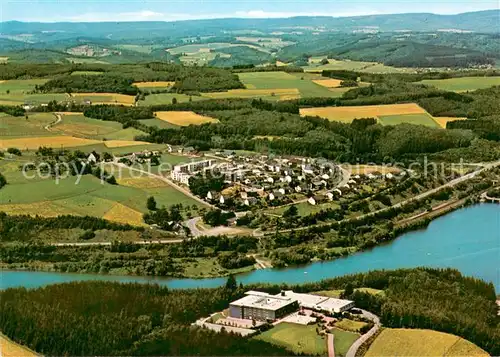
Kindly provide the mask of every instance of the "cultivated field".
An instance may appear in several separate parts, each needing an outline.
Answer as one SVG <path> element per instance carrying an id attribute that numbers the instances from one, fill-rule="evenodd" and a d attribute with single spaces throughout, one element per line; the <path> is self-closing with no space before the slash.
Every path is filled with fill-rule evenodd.
<path id="1" fill-rule="evenodd" d="M 56 125 L 50 128 L 51 132 L 90 139 L 101 140 L 134 140 L 135 136 L 144 135 L 145 133 L 136 129 L 132 128 L 123 129 L 121 124 L 117 122 L 106 121 L 84 117 L 83 114 L 77 113 L 61 113 L 62 117 L 62 121 Z"/>
<path id="2" fill-rule="evenodd" d="M 289 88 L 281 89 L 242 89 L 230 90 L 226 92 L 222 92 L 204 93 L 203 96 L 216 99 L 223 98 L 260 98 L 270 100 L 287 100 L 300 98 L 300 91 L 296 88 Z"/>
<path id="3" fill-rule="evenodd" d="M 206 53 L 210 53 L 211 50 L 216 51 L 224 48 L 241 46 L 245 46 L 262 51 L 267 52 L 266 50 L 260 47 L 255 45 L 243 44 L 219 43 L 206 43 L 204 44 L 190 44 L 168 49 L 167 51 L 173 55 L 182 54 L 187 54 Z"/>
<path id="4" fill-rule="evenodd" d="M 417 125 L 422 125 L 430 127 L 436 128 L 440 127 L 429 113 L 420 113 L 418 114 L 412 114 L 390 115 L 384 115 L 378 116 L 378 121 L 383 125 L 396 125 L 406 123 Z"/>
<path id="5" fill-rule="evenodd" d="M 147 96 L 144 101 L 138 101 L 138 106 L 146 106 L 164 104 L 171 104 L 174 97 L 178 103 L 182 103 L 192 101 L 206 100 L 207 98 L 200 96 L 190 96 L 185 94 L 179 93 L 161 93 L 157 94 L 151 94 Z"/>
<path id="6" fill-rule="evenodd" d="M 94 104 L 112 104 L 130 106 L 134 105 L 135 101 L 135 96 L 113 93 L 72 93 L 71 96 L 72 100 L 76 100 L 78 102 L 90 101 Z"/>
<path id="7" fill-rule="evenodd" d="M 304 116 L 319 116 L 332 121 L 337 121 L 349 123 L 356 118 L 377 118 L 383 116 L 390 116 L 412 114 L 429 115 L 425 110 L 416 104 L 412 103 L 407 104 L 378 105 L 360 106 L 332 107 L 302 108 L 299 113 Z M 409 119 L 413 119 L 410 116 Z"/>
<path id="8" fill-rule="evenodd" d="M 108 220 L 125 224 L 138 225 L 136 226 L 145 225 L 142 218 L 143 214 L 120 203 L 116 203 L 103 217 L 103 218 Z"/>
<path id="9" fill-rule="evenodd" d="M 398 68 L 385 65 L 381 63 L 373 62 L 356 61 L 328 59 L 329 63 L 321 66 L 320 62 L 326 57 L 312 57 L 309 61 L 309 66 L 303 67 L 306 72 L 320 72 L 324 70 L 345 70 L 362 72 L 373 73 L 414 73 L 416 70 L 409 68 Z"/>
<path id="10" fill-rule="evenodd" d="M 51 123 L 55 122 L 56 118 L 52 113 L 29 113 L 27 120 L 25 116 L 19 117 L 14 117 L 0 112 L 0 139 L 6 139 L 21 138 L 29 136 L 51 136 L 55 135 L 44 128 Z"/>
<path id="11" fill-rule="evenodd" d="M 470 91 L 487 88 L 500 85 L 500 77 L 464 77 L 462 78 L 455 78 L 435 80 L 424 80 L 419 83 L 436 87 L 443 90 L 450 91 L 461 92 Z"/>
<path id="12" fill-rule="evenodd" d="M 34 90 L 36 85 L 42 85 L 49 80 L 47 79 L 31 79 L 27 80 L 8 80 L 0 81 L 0 93 L 3 94 L 8 91 L 12 94 L 27 93 L 30 91 Z"/>
<path id="13" fill-rule="evenodd" d="M 76 147 L 95 144 L 101 142 L 97 140 L 86 139 L 69 136 L 63 135 L 59 136 L 31 137 L 24 138 L 8 139 L 0 139 L 0 149 L 5 149 L 13 147 L 22 150 L 35 150 L 42 146 L 50 147 L 55 148 L 61 148 Z"/>
<path id="14" fill-rule="evenodd" d="M 467 118 L 463 117 L 434 117 L 434 121 L 441 127 L 444 128 L 446 128 L 447 123 L 450 122 L 460 120 L 467 120 Z"/>
<path id="15" fill-rule="evenodd" d="M 297 89 L 302 97 L 336 97 L 338 94 L 329 90 L 330 89 L 315 83 L 304 75 L 298 74 L 295 75 L 284 72 L 251 72 L 249 73 L 242 73 L 238 74 L 240 79 L 247 89 L 266 89 L 274 91 L 278 89 Z"/>
<path id="16" fill-rule="evenodd" d="M 161 111 L 159 112 L 155 112 L 156 117 L 161 120 L 168 122 L 175 125 L 183 126 L 194 125 L 198 125 L 206 123 L 217 123 L 219 120 L 209 117 L 200 115 L 190 111 Z"/>
<path id="17" fill-rule="evenodd" d="M 313 80 L 313 82 L 319 85 L 329 88 L 335 88 L 340 86 L 342 81 L 337 79 L 316 79 L 318 80 Z"/>
<path id="18" fill-rule="evenodd" d="M 161 88 L 167 88 L 173 86 L 175 83 L 175 81 L 157 81 L 155 82 L 137 82 L 133 83 L 133 85 L 141 89 L 146 89 L 150 88 L 154 89 Z"/>
<path id="19" fill-rule="evenodd" d="M 302 353 L 308 355 L 325 355 L 327 351 L 326 340 L 317 335 L 315 325 L 307 326 L 290 323 L 280 323 L 273 328 L 255 337 L 256 338 L 273 344 L 282 346 L 296 353 Z"/>
<path id="20" fill-rule="evenodd" d="M 1 334 L 0 335 L 0 356 L 5 357 L 28 357 L 39 356 L 29 349 L 14 342 Z"/>
<path id="21" fill-rule="evenodd" d="M 459 337 L 449 334 L 430 330 L 408 329 L 384 329 L 371 345 L 365 357 L 386 356 L 481 356 L 488 356 L 488 354 L 470 342 Z"/>

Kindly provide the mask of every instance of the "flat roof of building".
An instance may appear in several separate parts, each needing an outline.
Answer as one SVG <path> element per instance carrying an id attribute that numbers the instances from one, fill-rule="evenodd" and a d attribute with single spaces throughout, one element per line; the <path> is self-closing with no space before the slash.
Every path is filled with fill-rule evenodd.
<path id="1" fill-rule="evenodd" d="M 353 301 L 341 299 L 325 297 L 323 296 L 311 294 L 295 293 L 292 291 L 284 291 L 284 296 L 285 296 L 298 301 L 301 306 L 318 308 L 326 310 L 337 310 L 341 308 L 349 305 L 353 303 Z M 279 296 L 284 297 L 280 292 Z"/>
<path id="2" fill-rule="evenodd" d="M 277 310 L 292 303 L 297 300 L 287 297 L 275 296 L 262 292 L 254 291 L 248 291 L 244 297 L 231 303 L 230 305 L 257 308 L 268 310 Z"/>

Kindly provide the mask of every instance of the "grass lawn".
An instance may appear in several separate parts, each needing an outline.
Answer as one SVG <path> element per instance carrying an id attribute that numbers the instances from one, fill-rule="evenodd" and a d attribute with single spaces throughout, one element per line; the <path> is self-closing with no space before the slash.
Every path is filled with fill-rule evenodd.
<path id="1" fill-rule="evenodd" d="M 397 115 L 379 116 L 379 122 L 384 125 L 396 125 L 405 123 L 410 124 L 418 125 L 422 125 L 435 128 L 440 128 L 441 126 L 437 124 L 435 120 L 427 113 L 422 113 L 420 114 L 407 114 Z"/>
<path id="2" fill-rule="evenodd" d="M 488 354 L 484 351 L 470 342 L 454 335 L 430 330 L 410 329 L 391 329 L 387 328 L 382 331 L 372 344 L 365 355 L 366 357 L 385 356 L 488 356 Z"/>
<path id="3" fill-rule="evenodd" d="M 337 289 L 339 290 L 329 290 L 317 291 L 313 294 L 329 297 L 336 298 L 340 298 L 340 296 L 343 291 L 342 289 Z M 375 295 L 380 294 L 384 294 L 384 292 L 385 291 L 376 289 L 370 288 L 358 288 L 354 289 L 357 291 L 366 292 Z"/>
<path id="4" fill-rule="evenodd" d="M 354 332 L 359 332 L 361 328 L 362 328 L 368 324 L 366 322 L 356 321 L 348 319 L 342 319 L 342 320 L 335 323 L 335 326 L 343 330 Z"/>
<path id="5" fill-rule="evenodd" d="M 307 326 L 296 324 L 283 322 L 271 329 L 253 338 L 259 339 L 276 345 L 283 346 L 296 353 L 302 353 L 308 355 L 325 355 L 327 351 L 326 339 L 323 338 L 317 335 L 316 330 L 317 325 L 311 325 Z"/>
<path id="6" fill-rule="evenodd" d="M 336 356 L 345 356 L 351 345 L 358 339 L 360 335 L 356 333 L 344 331 L 334 328 L 330 331 L 334 336 L 334 342 L 335 352 Z"/>
<path id="7" fill-rule="evenodd" d="M 495 77 L 471 77 L 455 78 L 435 80 L 424 80 L 419 83 L 436 87 L 439 89 L 458 92 L 471 91 L 478 89 L 482 89 L 500 85 L 500 76 Z"/>

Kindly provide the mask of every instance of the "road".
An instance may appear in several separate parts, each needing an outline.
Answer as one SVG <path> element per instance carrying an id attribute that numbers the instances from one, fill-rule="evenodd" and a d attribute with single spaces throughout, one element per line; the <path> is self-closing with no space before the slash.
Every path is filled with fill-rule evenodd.
<path id="1" fill-rule="evenodd" d="M 212 205 L 198 197 L 192 194 L 189 190 L 182 187 L 176 184 L 171 180 L 161 175 L 156 174 L 143 170 L 131 167 L 125 164 L 115 161 L 112 163 L 116 166 L 132 171 L 139 172 L 148 176 L 157 178 L 165 182 L 171 186 L 185 195 L 207 207 L 214 209 L 217 208 L 213 205 Z"/>
<path id="2" fill-rule="evenodd" d="M 376 333 L 380 329 L 381 325 L 379 317 L 374 314 L 369 312 L 365 310 L 360 309 L 362 312 L 362 316 L 374 322 L 374 326 L 367 333 L 363 335 L 354 342 L 349 349 L 345 357 L 355 357 L 356 353 L 360 346 Z"/>
<path id="3" fill-rule="evenodd" d="M 335 357 L 334 339 L 334 335 L 329 333 L 327 335 L 328 357 Z"/>
<path id="4" fill-rule="evenodd" d="M 421 200 L 430 196 L 447 187 L 452 187 L 475 177 L 479 174 L 487 170 L 500 166 L 500 160 L 498 161 L 489 163 L 484 165 L 483 168 L 458 178 L 450 181 L 436 188 L 427 191 L 423 193 L 388 207 L 387 207 L 359 216 L 342 220 L 346 222 L 354 220 L 361 219 L 375 215 L 389 210 L 395 208 L 400 208 L 405 205 L 412 202 Z M 318 227 L 328 225 L 332 222 L 324 222 L 304 227 L 289 229 L 280 230 L 279 233 L 284 233 L 294 231 L 306 230 L 312 227 Z M 269 232 L 268 234 L 275 234 L 275 232 Z"/>
<path id="5" fill-rule="evenodd" d="M 59 113 L 54 113 L 55 117 L 56 115 L 57 120 L 51 123 L 47 124 L 44 128 L 45 130 L 50 131 L 50 128 L 55 125 L 59 124 L 62 120 L 62 115 Z"/>

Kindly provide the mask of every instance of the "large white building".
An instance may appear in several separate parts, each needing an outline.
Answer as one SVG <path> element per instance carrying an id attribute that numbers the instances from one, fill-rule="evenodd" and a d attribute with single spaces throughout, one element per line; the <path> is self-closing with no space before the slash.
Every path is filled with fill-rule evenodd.
<path id="1" fill-rule="evenodd" d="M 171 176 L 172 180 L 180 182 L 186 185 L 189 185 L 189 180 L 192 176 L 198 172 L 203 170 L 208 169 L 216 164 L 216 160 L 209 159 L 211 160 L 206 160 L 188 163 L 174 166 L 171 172 Z"/>
<path id="2" fill-rule="evenodd" d="M 354 301 L 332 298 L 310 294 L 295 293 L 292 291 L 283 291 L 279 294 L 275 295 L 271 295 L 263 292 L 253 291 L 247 291 L 244 297 L 231 303 L 229 307 L 229 315 L 234 318 L 264 320 L 276 320 L 296 311 L 301 307 L 317 311 L 328 313 L 341 313 L 354 307 Z"/>

